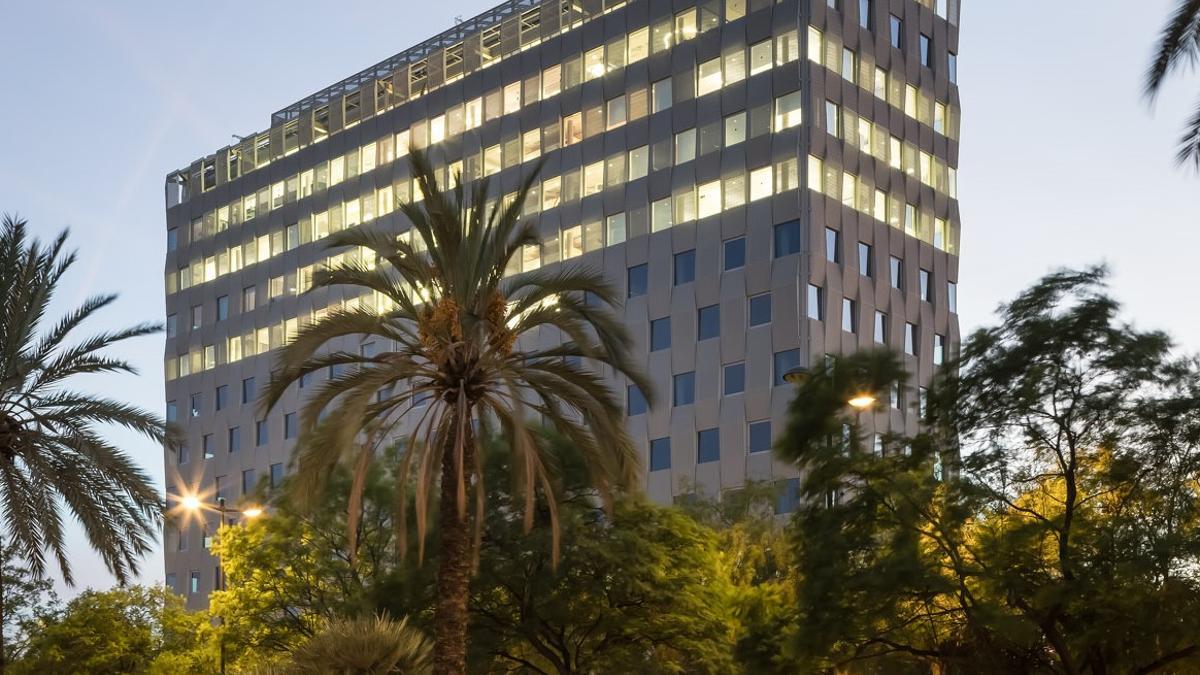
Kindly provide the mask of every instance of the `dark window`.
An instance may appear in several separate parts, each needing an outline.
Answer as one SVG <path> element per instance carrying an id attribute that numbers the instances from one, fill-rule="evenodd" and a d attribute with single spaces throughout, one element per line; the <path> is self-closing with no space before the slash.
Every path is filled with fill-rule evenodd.
<path id="1" fill-rule="evenodd" d="M 190 395 L 190 417 L 196 417 L 200 415 L 202 410 L 202 393 L 194 393 Z"/>
<path id="2" fill-rule="evenodd" d="M 178 323 L 176 314 L 171 314 L 166 317 L 165 336 L 167 339 L 177 337 L 177 327 Z"/>
<path id="3" fill-rule="evenodd" d="M 799 478 L 793 478 L 781 481 L 777 500 L 776 511 L 777 514 L 788 514 L 794 512 L 799 504 Z"/>
<path id="4" fill-rule="evenodd" d="M 177 228 L 170 228 L 167 232 L 167 251 L 175 251 L 178 245 L 178 233 Z"/>
<path id="5" fill-rule="evenodd" d="M 248 312 L 254 309 L 256 305 L 256 287 L 254 286 L 244 287 L 242 293 L 242 312 Z"/>
<path id="6" fill-rule="evenodd" d="M 673 377 L 673 406 L 681 406 L 693 404 L 695 399 L 695 372 L 690 372 L 678 374 Z"/>
<path id="7" fill-rule="evenodd" d="M 893 48 L 899 49 L 903 48 L 902 44 L 903 22 L 900 18 L 894 15 L 890 15 L 890 41 Z"/>
<path id="8" fill-rule="evenodd" d="M 772 319 L 771 293 L 758 295 L 750 298 L 749 303 L 749 327 L 757 326 L 770 323 Z"/>
<path id="9" fill-rule="evenodd" d="M 248 494 L 254 490 L 256 478 L 254 469 L 247 469 L 242 471 L 242 494 Z"/>
<path id="10" fill-rule="evenodd" d="M 904 349 L 906 354 L 916 356 L 917 336 L 917 328 L 915 324 L 909 323 L 905 323 L 905 330 Z"/>
<path id="11" fill-rule="evenodd" d="M 650 324 L 650 351 L 657 351 L 667 349 L 671 346 L 671 333 L 670 316 L 658 319 L 652 320 Z"/>
<path id="12" fill-rule="evenodd" d="M 167 573 L 165 579 L 165 586 L 173 592 L 178 592 L 178 589 L 176 588 L 177 582 L 177 575 L 174 573 Z"/>
<path id="13" fill-rule="evenodd" d="M 228 429 L 228 448 L 229 452 L 238 452 L 241 448 L 241 440 L 240 427 L 235 426 Z"/>
<path id="14" fill-rule="evenodd" d="M 291 439 L 295 438 L 297 431 L 297 422 L 296 413 L 286 413 L 284 416 L 284 439 Z"/>
<path id="15" fill-rule="evenodd" d="M 270 465 L 270 487 L 274 488 L 279 486 L 282 482 L 284 475 L 284 465 L 281 463 L 275 463 Z"/>
<path id="16" fill-rule="evenodd" d="M 212 434 L 206 434 L 202 436 L 202 444 L 203 458 L 208 459 L 215 457 L 215 443 Z"/>
<path id="17" fill-rule="evenodd" d="M 841 263 L 840 248 L 840 231 L 826 227 L 826 257 L 829 262 Z"/>
<path id="18" fill-rule="evenodd" d="M 262 446 L 268 443 L 269 439 L 268 434 L 267 420 L 257 420 L 255 424 L 256 446 Z"/>
<path id="19" fill-rule="evenodd" d="M 215 391 L 215 410 L 219 411 L 224 409 L 228 402 L 228 385 L 219 385 Z"/>
<path id="20" fill-rule="evenodd" d="M 651 440 L 650 445 L 650 471 L 656 471 L 669 469 L 671 465 L 671 447 L 669 438 L 661 438 Z"/>
<path id="21" fill-rule="evenodd" d="M 627 416 L 633 416 L 643 414 L 648 411 L 648 403 L 642 391 L 635 385 L 629 385 L 627 388 Z"/>
<path id="22" fill-rule="evenodd" d="M 929 271 L 924 269 L 919 269 L 919 285 L 920 299 L 925 302 L 932 302 L 931 291 L 931 275 Z"/>
<path id="23" fill-rule="evenodd" d="M 745 386 L 745 362 L 738 362 L 723 366 L 723 395 L 731 395 L 744 392 Z"/>
<path id="24" fill-rule="evenodd" d="M 890 282 L 893 289 L 903 290 L 903 264 L 901 259 L 892 255 L 889 260 Z"/>
<path id="25" fill-rule="evenodd" d="M 807 317 L 819 321 L 823 320 L 824 315 L 822 298 L 823 292 L 822 288 L 812 284 L 808 284 L 807 291 Z"/>
<path id="26" fill-rule="evenodd" d="M 185 442 L 180 444 L 177 450 L 177 463 L 181 465 L 188 463 L 190 454 L 188 446 Z"/>
<path id="27" fill-rule="evenodd" d="M 774 226 L 774 254 L 776 258 L 801 252 L 801 231 L 800 222 L 796 220 L 778 224 Z"/>
<path id="28" fill-rule="evenodd" d="M 724 241 L 723 246 L 723 270 L 727 271 L 739 268 L 744 267 L 746 259 L 745 237 L 738 237 Z"/>
<path id="29" fill-rule="evenodd" d="M 242 405 L 253 403 L 256 395 L 255 377 L 251 377 L 242 380 Z"/>
<path id="30" fill-rule="evenodd" d="M 202 305 L 191 306 L 191 330 L 199 329 L 202 324 Z"/>
<path id="31" fill-rule="evenodd" d="M 711 306 L 701 307 L 698 311 L 698 340 L 704 340 L 718 337 L 720 332 L 720 310 L 719 305 L 709 305 Z"/>
<path id="32" fill-rule="evenodd" d="M 954 282 L 947 282 L 947 308 L 952 313 L 957 313 L 957 284 Z"/>
<path id="33" fill-rule="evenodd" d="M 957 79 L 957 55 L 953 53 L 948 53 L 948 78 L 951 83 L 956 83 Z"/>
<path id="34" fill-rule="evenodd" d="M 771 420 L 761 420 L 763 421 L 751 422 L 748 426 L 748 448 L 749 452 L 753 453 L 769 451 L 771 446 Z"/>
<path id="35" fill-rule="evenodd" d="M 646 263 L 628 268 L 627 273 L 627 297 L 631 298 L 645 295 L 648 289 L 648 267 Z"/>
<path id="36" fill-rule="evenodd" d="M 919 52 L 921 65 L 925 67 L 930 67 L 931 63 L 931 50 L 932 46 L 930 37 L 922 33 L 919 38 Z"/>
<path id="37" fill-rule="evenodd" d="M 859 274 L 869 278 L 873 277 L 873 250 L 871 245 L 860 242 L 858 244 L 858 258 Z"/>
<path id="38" fill-rule="evenodd" d="M 718 461 L 720 457 L 719 438 L 719 430 L 715 428 L 700 430 L 697 435 L 697 463 L 704 463 Z"/>
<path id="39" fill-rule="evenodd" d="M 228 319 L 229 309 L 229 299 L 227 295 L 225 296 L 219 296 L 216 301 L 216 320 L 220 321 Z"/>
<path id="40" fill-rule="evenodd" d="M 774 386 L 780 386 L 786 383 L 784 378 L 786 374 L 800 366 L 800 349 L 793 349 L 774 353 Z"/>
<path id="41" fill-rule="evenodd" d="M 166 422 L 177 422 L 177 405 L 176 401 L 169 401 L 166 405 Z"/>
<path id="42" fill-rule="evenodd" d="M 674 285 L 680 285 L 690 283 L 695 280 L 695 250 L 689 250 L 674 255 Z"/>
<path id="43" fill-rule="evenodd" d="M 848 333 L 856 334 L 858 325 L 857 312 L 857 302 L 848 298 L 843 298 L 842 309 L 842 330 Z"/>

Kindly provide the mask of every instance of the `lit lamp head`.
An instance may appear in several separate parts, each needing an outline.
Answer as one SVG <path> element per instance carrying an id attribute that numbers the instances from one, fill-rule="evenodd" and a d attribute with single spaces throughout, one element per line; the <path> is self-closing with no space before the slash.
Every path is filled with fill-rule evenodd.
<path id="1" fill-rule="evenodd" d="M 242 515 L 247 518 L 254 519 L 259 517 L 263 514 L 263 510 L 258 507 L 251 507 L 242 511 Z"/>
<path id="2" fill-rule="evenodd" d="M 197 496 L 193 495 L 186 495 L 180 501 L 180 506 L 187 511 L 199 511 L 203 505 Z"/>
<path id="3" fill-rule="evenodd" d="M 859 393 L 846 402 L 853 408 L 860 411 L 864 411 L 872 407 L 876 401 L 876 397 L 868 393 Z"/>

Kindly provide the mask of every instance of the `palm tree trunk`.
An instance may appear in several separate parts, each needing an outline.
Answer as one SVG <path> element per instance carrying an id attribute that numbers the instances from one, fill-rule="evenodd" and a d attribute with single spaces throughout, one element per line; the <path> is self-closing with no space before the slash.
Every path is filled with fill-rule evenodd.
<path id="1" fill-rule="evenodd" d="M 458 473 L 456 466 L 453 438 L 443 449 L 439 510 L 440 556 L 437 583 L 437 598 L 434 621 L 435 644 L 434 675 L 465 675 L 467 641 L 469 584 L 471 563 L 470 556 L 470 520 L 465 513 L 460 515 L 456 497 Z M 474 463 L 474 444 L 467 442 L 463 456 L 464 478 L 469 477 Z"/>

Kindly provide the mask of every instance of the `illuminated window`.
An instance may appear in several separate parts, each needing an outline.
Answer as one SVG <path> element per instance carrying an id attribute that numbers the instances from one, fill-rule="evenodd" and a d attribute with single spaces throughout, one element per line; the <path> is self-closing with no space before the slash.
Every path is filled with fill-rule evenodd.
<path id="1" fill-rule="evenodd" d="M 774 130 L 779 131 L 799 125 L 802 120 L 802 92 L 798 90 L 777 98 L 775 104 Z"/>
<path id="2" fill-rule="evenodd" d="M 607 245 L 613 245 L 621 243 L 626 240 L 626 218 L 625 213 L 619 213 L 610 216 L 606 219 L 607 241 Z"/>
<path id="3" fill-rule="evenodd" d="M 673 225 L 672 210 L 672 199 L 669 197 L 651 203 L 651 232 L 658 232 L 669 228 Z"/>
<path id="4" fill-rule="evenodd" d="M 729 146 L 744 142 L 746 135 L 746 112 L 741 112 L 725 117 L 724 121 L 725 139 L 725 145 Z"/>
<path id="5" fill-rule="evenodd" d="M 701 218 L 717 214 L 721 211 L 721 180 L 716 180 L 701 185 L 697 187 L 698 199 L 698 214 Z"/>
<path id="6" fill-rule="evenodd" d="M 726 177 L 723 181 L 723 209 L 731 209 L 743 205 L 746 200 L 746 179 L 744 174 L 739 173 L 732 176 Z"/>
<path id="7" fill-rule="evenodd" d="M 770 196 L 773 190 L 773 173 L 772 168 L 770 165 L 751 171 L 749 182 L 749 197 L 750 201 L 755 201 Z"/>
<path id="8" fill-rule="evenodd" d="M 561 239 L 562 245 L 562 259 L 566 260 L 577 257 L 583 253 L 583 235 L 581 226 L 576 226 L 563 230 Z"/>
<path id="9" fill-rule="evenodd" d="M 583 178 L 583 196 L 587 196 L 601 192 L 604 186 L 604 166 L 603 162 L 595 162 L 584 167 Z"/>
<path id="10" fill-rule="evenodd" d="M 503 108 L 504 114 L 510 114 L 519 111 L 521 106 L 521 82 L 514 82 L 504 87 L 503 92 Z"/>
<path id="11" fill-rule="evenodd" d="M 501 168 L 501 148 L 498 144 L 485 149 L 483 153 L 484 155 L 484 176 L 489 176 L 499 172 Z"/>
<path id="12" fill-rule="evenodd" d="M 654 82 L 652 86 L 652 113 L 657 113 L 667 109 L 672 105 L 672 82 L 670 78 L 666 78 L 661 80 Z"/>
<path id="13" fill-rule="evenodd" d="M 695 159 L 696 154 L 696 130 L 693 128 L 675 134 L 675 164 L 681 164 Z"/>
<path id="14" fill-rule="evenodd" d="M 582 113 L 575 113 L 564 118 L 562 127 L 563 139 L 562 143 L 563 147 L 579 143 L 583 138 Z"/>
<path id="15" fill-rule="evenodd" d="M 522 161 L 529 161 L 536 158 L 540 155 L 540 140 L 541 134 L 540 130 L 536 129 L 524 133 L 522 137 Z"/>
<path id="16" fill-rule="evenodd" d="M 560 177 L 555 177 L 544 181 L 542 192 L 542 209 L 544 210 L 556 207 L 560 204 L 561 185 L 561 181 Z"/>
<path id="17" fill-rule="evenodd" d="M 709 61 L 699 64 L 698 70 L 697 93 L 698 97 L 717 91 L 722 87 L 721 59 L 714 59 Z"/>
<path id="18" fill-rule="evenodd" d="M 584 72 L 585 80 L 590 80 L 601 77 L 605 74 L 604 56 L 604 47 L 597 47 L 585 53 L 584 58 Z"/>
<path id="19" fill-rule="evenodd" d="M 640 146 L 629 151 L 629 161 L 628 178 L 632 181 L 646 176 L 648 172 L 649 146 Z"/>
<path id="20" fill-rule="evenodd" d="M 690 9 L 675 15 L 675 38 L 676 42 L 681 42 L 692 39 L 696 36 L 697 32 L 696 13 L 696 9 Z"/>
<path id="21" fill-rule="evenodd" d="M 644 27 L 630 34 L 628 40 L 628 63 L 633 63 L 646 58 L 649 54 L 649 29 Z"/>
<path id="22" fill-rule="evenodd" d="M 740 49 L 725 54 L 723 58 L 724 66 L 724 84 L 731 84 L 745 79 L 746 73 L 745 53 L 744 49 Z"/>

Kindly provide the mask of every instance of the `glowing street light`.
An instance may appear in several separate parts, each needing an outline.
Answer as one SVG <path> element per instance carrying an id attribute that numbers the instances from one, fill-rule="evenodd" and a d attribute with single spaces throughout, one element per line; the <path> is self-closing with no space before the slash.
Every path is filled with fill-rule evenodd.
<path id="1" fill-rule="evenodd" d="M 251 507 L 241 511 L 242 515 L 248 518 L 252 519 L 257 518 L 263 514 L 263 509 L 256 507 Z"/>
<path id="2" fill-rule="evenodd" d="M 847 402 L 851 407 L 857 409 L 855 410 L 863 411 L 873 406 L 877 400 L 876 397 L 868 393 L 860 393 L 849 399 Z"/>

